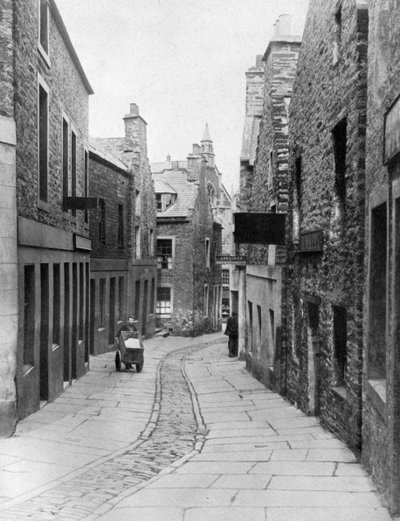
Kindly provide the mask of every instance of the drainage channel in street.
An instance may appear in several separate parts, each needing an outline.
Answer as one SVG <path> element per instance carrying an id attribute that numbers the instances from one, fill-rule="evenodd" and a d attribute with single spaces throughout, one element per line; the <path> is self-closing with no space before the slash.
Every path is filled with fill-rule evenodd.
<path id="1" fill-rule="evenodd" d="M 159 411 L 153 428 L 141 443 L 135 443 L 134 447 L 82 472 L 68 480 L 0 513 L 0 519 L 4 521 L 26 520 L 45 521 L 53 519 L 59 521 L 83 520 L 108 511 L 112 507 L 119 496 L 145 483 L 178 460 L 192 452 L 198 439 L 197 432 L 204 434 L 196 403 L 185 375 L 184 366 L 185 358 L 210 344 L 200 344 L 172 352 L 160 362 L 157 397 L 153 413 Z"/>

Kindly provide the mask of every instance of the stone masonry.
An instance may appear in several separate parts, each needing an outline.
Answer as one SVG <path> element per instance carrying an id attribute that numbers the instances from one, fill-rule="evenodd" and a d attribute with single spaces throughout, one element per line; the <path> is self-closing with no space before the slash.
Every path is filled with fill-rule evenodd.
<path id="1" fill-rule="evenodd" d="M 319 416 L 322 424 L 343 439 L 354 451 L 361 448 L 361 382 L 363 337 L 362 304 L 364 277 L 364 201 L 368 14 L 364 7 L 353 0 L 320 2 L 313 0 L 310 3 L 290 109 L 290 169 L 291 173 L 289 227 L 290 256 L 288 270 L 288 322 L 285 334 L 288 338 L 287 369 L 287 397 L 305 412 Z"/>

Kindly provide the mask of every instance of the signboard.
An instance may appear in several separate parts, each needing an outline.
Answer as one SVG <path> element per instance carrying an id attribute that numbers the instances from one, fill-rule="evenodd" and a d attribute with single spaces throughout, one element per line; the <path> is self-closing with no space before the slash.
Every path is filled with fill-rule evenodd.
<path id="1" fill-rule="evenodd" d="M 220 255 L 216 257 L 216 264 L 218 265 L 229 264 L 233 264 L 241 266 L 245 266 L 247 263 L 247 257 L 240 256 Z"/>
<path id="2" fill-rule="evenodd" d="M 385 115 L 384 130 L 384 164 L 387 164 L 394 156 L 400 152 L 400 98 L 399 96 Z"/>
<path id="3" fill-rule="evenodd" d="M 323 252 L 323 234 L 322 230 L 317 230 L 315 231 L 305 232 L 300 234 L 300 252 L 304 253 L 319 252 Z"/>
<path id="4" fill-rule="evenodd" d="M 285 214 L 269 213 L 235 213 L 234 216 L 235 227 L 234 236 L 235 243 L 240 244 L 256 244 L 285 245 Z"/>

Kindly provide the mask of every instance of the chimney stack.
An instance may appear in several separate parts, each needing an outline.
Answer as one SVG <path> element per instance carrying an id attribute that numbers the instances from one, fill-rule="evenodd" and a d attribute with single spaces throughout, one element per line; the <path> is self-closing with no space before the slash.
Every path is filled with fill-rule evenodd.
<path id="1" fill-rule="evenodd" d="M 147 158 L 147 122 L 140 116 L 138 104 L 134 103 L 130 103 L 130 113 L 125 116 L 124 115 L 126 149 L 134 151 L 134 153 L 145 159 Z"/>

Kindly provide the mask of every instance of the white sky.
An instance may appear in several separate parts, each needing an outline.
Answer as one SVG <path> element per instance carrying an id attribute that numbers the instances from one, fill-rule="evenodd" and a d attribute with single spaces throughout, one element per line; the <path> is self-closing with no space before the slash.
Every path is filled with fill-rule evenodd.
<path id="1" fill-rule="evenodd" d="M 129 112 L 129 103 L 134 102 L 139 105 L 141 114 L 148 124 L 148 154 L 151 162 L 163 161 L 169 152 L 173 160 L 185 160 L 194 143 L 200 142 L 207 121 L 213 139 L 217 166 L 223 174 L 223 182 L 228 189 L 238 188 L 239 164 L 245 107 L 245 71 L 255 63 L 255 55 L 264 53 L 272 33 L 273 24 L 280 14 L 292 14 L 295 32 L 301 35 L 308 0 L 56 0 L 74 46 L 95 93 L 90 99 L 90 135 L 96 137 L 110 137 L 123 136 L 123 116 Z"/>

